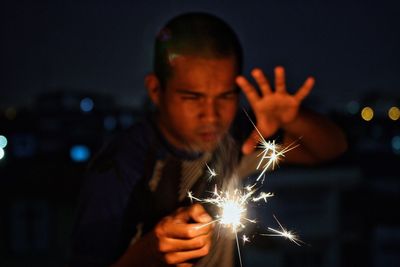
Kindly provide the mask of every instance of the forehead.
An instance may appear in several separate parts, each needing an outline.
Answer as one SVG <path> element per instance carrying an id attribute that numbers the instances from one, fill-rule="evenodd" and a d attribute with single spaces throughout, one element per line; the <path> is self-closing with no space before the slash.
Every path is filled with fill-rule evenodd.
<path id="1" fill-rule="evenodd" d="M 236 74 L 236 69 L 234 57 L 218 58 L 205 58 L 193 56 L 178 55 L 173 57 L 170 62 L 172 70 L 172 74 L 168 82 L 169 87 L 180 89 L 192 89 L 197 91 L 208 90 L 212 90 L 217 91 L 231 89 L 233 88 Z"/>

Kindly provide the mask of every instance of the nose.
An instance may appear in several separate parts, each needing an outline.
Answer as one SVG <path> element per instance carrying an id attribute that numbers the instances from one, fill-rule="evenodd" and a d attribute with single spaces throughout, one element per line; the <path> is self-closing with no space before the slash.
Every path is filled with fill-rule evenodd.
<path id="1" fill-rule="evenodd" d="M 202 112 L 202 117 L 206 123 L 213 124 L 217 122 L 219 117 L 219 114 L 217 102 L 213 99 L 208 99 L 203 103 Z"/>

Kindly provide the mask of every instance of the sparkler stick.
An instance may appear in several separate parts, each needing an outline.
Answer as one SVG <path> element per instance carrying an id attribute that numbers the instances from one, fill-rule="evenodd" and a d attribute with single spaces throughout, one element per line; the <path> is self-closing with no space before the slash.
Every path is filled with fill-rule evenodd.
<path id="1" fill-rule="evenodd" d="M 237 234 L 237 232 L 235 232 L 235 235 L 237 247 L 238 255 L 240 263 L 240 265 L 241 267 L 243 266 L 242 263 L 240 250 Z"/>

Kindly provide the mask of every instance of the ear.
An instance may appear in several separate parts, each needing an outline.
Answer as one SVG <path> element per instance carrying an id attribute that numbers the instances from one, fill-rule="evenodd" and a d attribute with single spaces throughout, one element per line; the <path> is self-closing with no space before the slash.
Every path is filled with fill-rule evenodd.
<path id="1" fill-rule="evenodd" d="M 160 83 L 158 77 L 153 73 L 149 73 L 151 74 L 147 74 L 145 78 L 145 86 L 148 92 L 148 94 L 153 103 L 157 106 L 159 105 L 160 99 L 161 90 Z"/>

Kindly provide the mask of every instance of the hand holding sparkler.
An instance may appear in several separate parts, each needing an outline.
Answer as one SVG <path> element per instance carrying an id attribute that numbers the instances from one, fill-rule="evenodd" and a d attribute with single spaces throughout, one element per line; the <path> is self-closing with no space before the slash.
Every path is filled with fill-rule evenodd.
<path id="1" fill-rule="evenodd" d="M 157 225 L 154 230 L 158 244 L 158 249 L 161 254 L 163 259 L 166 263 L 181 266 L 193 266 L 190 262 L 191 260 L 202 257 L 208 254 L 211 246 L 212 232 L 213 227 L 212 224 L 205 226 L 203 226 L 212 220 L 201 204 L 195 204 L 186 208 L 180 208 L 172 215 L 164 217 Z"/>
<path id="2" fill-rule="evenodd" d="M 281 127 L 295 120 L 298 114 L 299 108 L 302 101 L 310 92 L 314 85 L 314 78 L 308 77 L 304 83 L 294 95 L 289 94 L 286 89 L 285 78 L 285 71 L 283 67 L 279 66 L 275 68 L 275 90 L 273 91 L 269 83 L 262 70 L 255 68 L 251 73 L 260 88 L 261 94 L 260 96 L 254 87 L 245 77 L 241 76 L 237 77 L 236 82 L 245 94 L 256 117 L 256 125 L 262 136 L 266 138 L 272 135 Z M 248 154 L 252 152 L 259 139 L 259 135 L 255 130 L 243 145 L 242 150 L 244 154 Z"/>

